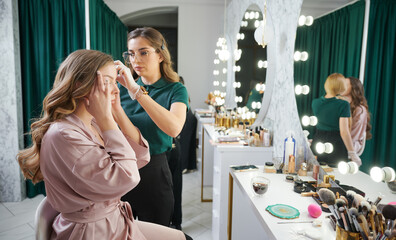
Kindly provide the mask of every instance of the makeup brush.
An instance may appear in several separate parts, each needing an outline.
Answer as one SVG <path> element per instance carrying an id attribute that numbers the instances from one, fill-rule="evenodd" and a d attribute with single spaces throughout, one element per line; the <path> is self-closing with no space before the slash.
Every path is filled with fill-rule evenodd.
<path id="1" fill-rule="evenodd" d="M 351 208 L 354 200 L 354 197 L 356 194 L 357 193 L 352 190 L 348 190 L 346 193 L 346 197 L 348 201 L 348 208 Z"/>
<path id="2" fill-rule="evenodd" d="M 362 200 L 359 205 L 361 207 L 363 215 L 366 217 L 367 217 L 368 213 L 371 209 L 371 205 L 365 200 Z"/>
<path id="3" fill-rule="evenodd" d="M 330 190 L 325 188 L 321 188 L 318 193 L 321 200 L 328 205 L 328 207 L 331 212 L 336 218 L 338 220 L 340 220 L 340 216 L 337 213 L 337 212 L 334 207 L 336 198 L 334 193 Z"/>
<path id="4" fill-rule="evenodd" d="M 382 209 L 382 213 L 386 220 L 387 224 L 386 230 L 387 229 L 392 231 L 393 223 L 396 217 L 396 206 L 391 205 L 387 205 Z"/>
<path id="5" fill-rule="evenodd" d="M 360 206 L 360 202 L 365 200 L 364 197 L 359 194 L 355 194 L 354 196 L 353 205 L 354 206 L 357 208 Z"/>
<path id="6" fill-rule="evenodd" d="M 336 206 L 339 211 L 342 219 L 341 210 L 342 208 L 344 213 L 343 214 L 345 218 L 346 222 L 347 225 L 349 230 L 348 231 L 356 232 L 356 231 L 353 226 L 351 217 L 349 216 L 349 212 L 347 210 L 346 206 L 346 203 L 342 198 L 336 199 Z"/>
<path id="7" fill-rule="evenodd" d="M 359 225 L 361 226 L 363 230 L 367 237 L 368 236 L 369 236 L 370 231 L 369 230 L 367 221 L 364 215 L 363 214 L 359 214 L 357 217 L 358 222 L 362 224 Z"/>
<path id="8" fill-rule="evenodd" d="M 370 209 L 369 213 L 368 214 L 369 219 L 370 223 L 374 238 L 374 240 L 377 236 L 376 226 L 374 220 L 375 211 L 374 209 Z"/>
<path id="9" fill-rule="evenodd" d="M 347 231 L 351 231 L 351 227 L 350 226 L 348 221 L 347 223 L 347 218 L 345 216 L 345 209 L 344 207 L 340 207 L 339 210 L 340 215 L 344 225 L 344 229 Z"/>
<path id="10" fill-rule="evenodd" d="M 349 203 L 346 197 L 342 195 L 341 194 L 340 199 L 344 200 L 344 201 L 347 207 L 348 205 L 349 207 L 348 203 Z"/>
<path id="11" fill-rule="evenodd" d="M 357 218 L 357 217 L 359 214 L 356 208 L 353 207 L 349 209 L 353 222 L 354 225 L 358 232 L 360 232 L 361 235 L 364 240 L 368 240 L 368 237 L 363 230 L 362 226 L 358 223 Z"/>
<path id="12" fill-rule="evenodd" d="M 384 234 L 383 219 L 382 214 L 378 212 L 376 213 L 378 214 L 376 214 L 374 219 L 376 223 L 376 224 L 378 227 L 378 232 L 382 234 Z"/>

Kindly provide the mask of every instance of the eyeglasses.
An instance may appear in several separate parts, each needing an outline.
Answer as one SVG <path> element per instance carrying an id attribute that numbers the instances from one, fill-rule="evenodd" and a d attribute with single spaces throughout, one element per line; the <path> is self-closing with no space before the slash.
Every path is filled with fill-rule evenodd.
<path id="1" fill-rule="evenodd" d="M 148 57 L 150 52 L 156 52 L 155 50 L 149 51 L 151 50 L 143 50 L 135 53 L 127 52 L 129 51 L 123 52 L 123 56 L 124 60 L 127 64 L 130 64 L 131 62 L 136 60 L 137 57 L 140 61 L 145 61 Z"/>

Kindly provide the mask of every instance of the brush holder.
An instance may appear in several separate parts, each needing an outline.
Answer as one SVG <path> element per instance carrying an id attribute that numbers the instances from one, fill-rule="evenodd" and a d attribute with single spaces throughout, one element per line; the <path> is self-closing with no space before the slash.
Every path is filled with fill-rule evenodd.
<path id="1" fill-rule="evenodd" d="M 359 240 L 363 239 L 360 234 L 360 233 L 353 232 L 347 231 L 339 226 L 337 224 L 336 229 L 336 239 L 339 240 Z"/>

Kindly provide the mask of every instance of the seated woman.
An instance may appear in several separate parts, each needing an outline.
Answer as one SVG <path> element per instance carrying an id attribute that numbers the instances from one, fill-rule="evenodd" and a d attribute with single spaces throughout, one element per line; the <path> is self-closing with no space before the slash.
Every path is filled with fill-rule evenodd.
<path id="1" fill-rule="evenodd" d="M 87 50 L 79 50 L 70 54 L 61 65 L 58 70 L 52 90 L 48 93 L 43 102 L 43 116 L 31 124 L 32 146 L 20 152 L 17 157 L 24 176 L 36 183 L 44 179 L 47 193 L 47 200 L 60 214 L 54 219 L 51 239 L 187 239 L 181 231 L 150 223 L 134 220 L 129 203 L 120 201 L 121 196 L 136 186 L 141 181 L 138 169 L 150 162 L 148 145 L 138 129 L 132 124 L 121 106 L 117 84 L 117 70 L 112 57 L 99 51 Z"/>
<path id="2" fill-rule="evenodd" d="M 339 161 L 347 161 L 348 157 L 360 166 L 361 162 L 360 158 L 357 156 L 352 143 L 348 122 L 350 115 L 350 107 L 348 102 L 335 97 L 345 91 L 345 80 L 344 76 L 338 73 L 332 73 L 326 80 L 324 87 L 325 87 L 326 95 L 317 99 L 313 100 L 312 104 L 313 114 L 318 118 L 318 123 L 316 126 L 316 132 L 311 147 L 313 152 L 317 157 L 319 162 L 323 162 L 333 167 L 337 165 Z M 334 149 L 330 154 L 325 153 L 319 154 L 316 150 L 316 145 L 318 142 L 325 143 L 329 142 L 333 145 Z"/>
<path id="3" fill-rule="evenodd" d="M 367 101 L 364 95 L 364 89 L 363 85 L 360 80 L 354 77 L 349 77 L 345 79 L 346 86 L 346 90 L 342 94 L 343 98 L 350 103 L 350 107 L 352 115 L 351 128 L 351 136 L 354 148 L 356 152 L 361 154 L 363 152 L 365 143 L 366 140 L 371 139 L 372 136 L 370 132 L 371 129 L 370 118 Z"/>

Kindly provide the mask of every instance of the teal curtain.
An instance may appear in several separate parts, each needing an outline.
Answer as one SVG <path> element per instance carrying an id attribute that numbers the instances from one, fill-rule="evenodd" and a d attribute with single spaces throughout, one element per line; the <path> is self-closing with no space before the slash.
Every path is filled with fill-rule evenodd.
<path id="1" fill-rule="evenodd" d="M 294 62 L 294 78 L 295 84 L 306 85 L 310 86 L 310 93 L 307 95 L 296 95 L 296 99 L 300 120 L 303 115 L 312 116 L 312 111 L 311 106 L 312 100 L 325 94 L 324 83 L 328 75 L 332 73 L 337 72 L 347 76 L 352 76 L 359 77 L 360 58 L 361 52 L 363 28 L 364 23 L 365 1 L 360 1 L 315 20 L 311 26 L 298 27 L 296 35 L 295 50 L 300 52 L 305 51 L 310 55 L 307 61 Z M 314 127 L 303 127 L 310 132 L 309 138 L 312 138 L 314 133 Z"/>
<path id="2" fill-rule="evenodd" d="M 387 0 L 375 1 L 371 0 L 370 8 L 369 29 L 367 49 L 364 86 L 371 116 L 372 132 L 373 138 L 366 142 L 365 150 L 362 156 L 363 164 L 362 169 L 367 172 L 374 165 L 382 167 L 389 166 L 396 170 L 396 160 L 395 156 L 396 152 L 396 137 L 396 83 L 395 79 L 396 73 L 396 0 Z"/>
<path id="3" fill-rule="evenodd" d="M 90 12 L 89 10 L 90 18 L 90 39 L 91 49 L 98 50 L 106 53 L 113 56 L 114 60 L 120 60 L 123 62 L 122 56 L 122 52 L 126 51 L 127 47 L 127 28 L 120 20 L 114 12 L 101 0 L 90 0 L 89 3 Z"/>
<path id="4" fill-rule="evenodd" d="M 58 67 L 68 54 L 78 49 L 85 48 L 85 13 L 84 0 L 19 0 L 19 26 L 20 36 L 21 58 L 22 92 L 24 120 L 24 132 L 29 132 L 31 123 L 30 119 L 35 118 L 40 116 L 42 108 L 42 101 L 51 88 Z M 27 183 L 27 197 L 33 197 L 40 193 L 45 194 L 44 182 L 33 185 L 29 180 Z M 26 135 L 24 141 L 26 147 L 31 144 L 31 139 Z"/>

